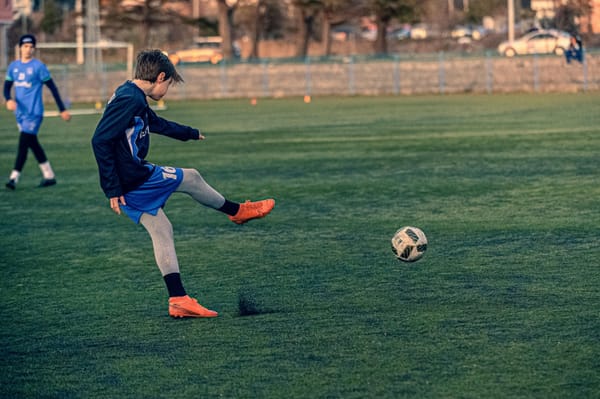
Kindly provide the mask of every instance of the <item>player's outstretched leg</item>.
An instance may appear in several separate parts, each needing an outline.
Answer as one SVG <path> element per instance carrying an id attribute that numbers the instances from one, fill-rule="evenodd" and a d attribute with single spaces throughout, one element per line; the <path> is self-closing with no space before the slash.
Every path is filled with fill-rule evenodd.
<path id="1" fill-rule="evenodd" d="M 222 195 L 209 185 L 205 181 L 197 170 L 193 169 L 183 169 L 184 176 L 183 180 L 177 190 L 178 191 L 187 193 L 199 203 L 212 208 L 226 213 L 230 219 L 235 223 L 240 224 L 246 223 L 250 220 L 263 217 L 270 213 L 275 204 L 274 200 L 270 199 L 254 202 L 248 201 L 239 205 L 239 210 L 236 204 L 225 199 Z"/>
<path id="2" fill-rule="evenodd" d="M 274 199 L 265 199 L 267 200 L 255 201 L 257 202 L 246 201 L 245 203 L 241 203 L 239 210 L 234 216 L 229 216 L 229 219 L 235 223 L 240 224 L 245 223 L 253 219 L 262 218 L 269 214 L 274 207 L 275 203 Z"/>
<path id="3" fill-rule="evenodd" d="M 199 304 L 196 299 L 190 297 L 189 295 L 177 297 L 169 297 L 169 316 L 177 318 L 193 317 L 202 318 L 210 318 L 219 316 L 217 312 L 206 308 Z"/>

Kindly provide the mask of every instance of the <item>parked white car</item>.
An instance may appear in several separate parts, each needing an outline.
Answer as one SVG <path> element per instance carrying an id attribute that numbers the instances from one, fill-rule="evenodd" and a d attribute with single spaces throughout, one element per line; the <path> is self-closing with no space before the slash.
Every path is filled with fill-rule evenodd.
<path id="1" fill-rule="evenodd" d="M 507 41 L 502 42 L 498 47 L 499 53 L 508 57 L 512 57 L 516 55 L 539 54 L 552 54 L 563 55 L 570 44 L 570 35 L 566 32 L 555 30 L 535 30 L 511 42 Z"/>

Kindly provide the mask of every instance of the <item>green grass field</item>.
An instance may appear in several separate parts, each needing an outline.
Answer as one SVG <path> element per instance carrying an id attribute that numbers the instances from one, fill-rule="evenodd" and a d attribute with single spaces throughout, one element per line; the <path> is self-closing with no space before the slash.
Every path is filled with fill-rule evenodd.
<path id="1" fill-rule="evenodd" d="M 166 289 L 154 260 L 150 239 L 142 227 L 112 213 L 100 189 L 90 142 L 99 115 L 74 117 L 70 124 L 47 117 L 40 137 L 57 174 L 58 186 L 38 190 L 40 172 L 31 153 L 17 191 L 1 190 L 0 398 L 19 398 L 598 398 L 600 394 L 600 214 L 599 210 L 600 94 L 585 94 L 352 98 L 317 98 L 305 105 L 301 99 L 261 100 L 255 108 L 246 100 L 169 103 L 163 117 L 202 128 L 208 138 L 203 142 L 180 142 L 153 135 L 149 160 L 166 165 L 197 168 L 208 182 L 234 201 L 274 196 L 278 204 L 269 217 L 239 227 L 217 212 L 198 205 L 182 193 L 173 195 L 165 209 L 173 224 L 183 279 L 189 293 L 221 315 L 216 319 L 175 320 L 168 317 Z M 402 225 L 416 225 L 426 232 L 430 246 L 423 260 L 409 265 L 396 261 L 390 249 L 390 237 Z M 12 114 L 0 110 L 0 171 L 6 179 L 14 162 L 17 134 Z M 240 316 L 239 299 L 255 307 L 256 315 Z"/>

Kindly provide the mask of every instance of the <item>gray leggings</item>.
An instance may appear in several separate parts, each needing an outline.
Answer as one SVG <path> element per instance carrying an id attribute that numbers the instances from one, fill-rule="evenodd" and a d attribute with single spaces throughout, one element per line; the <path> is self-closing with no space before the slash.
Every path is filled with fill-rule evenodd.
<path id="1" fill-rule="evenodd" d="M 160 208 L 156 216 L 146 213 L 142 214 L 140 222 L 150 234 L 152 240 L 156 262 L 163 276 L 172 273 L 179 273 L 179 266 L 175 250 L 172 225 L 163 210 Z M 207 184 L 198 171 L 194 169 L 183 169 L 184 175 L 183 180 L 176 191 L 186 193 L 199 203 L 205 206 L 215 209 L 221 208 L 225 202 L 225 198 L 213 188 Z"/>

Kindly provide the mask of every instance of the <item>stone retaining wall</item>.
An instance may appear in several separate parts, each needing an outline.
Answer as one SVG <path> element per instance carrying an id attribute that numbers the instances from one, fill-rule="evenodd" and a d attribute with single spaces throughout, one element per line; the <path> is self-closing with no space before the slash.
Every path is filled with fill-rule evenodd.
<path id="1" fill-rule="evenodd" d="M 356 60 L 349 58 L 326 62 L 285 63 L 273 61 L 259 63 L 223 64 L 214 66 L 194 65 L 183 65 L 179 68 L 186 81 L 183 85 L 175 85 L 169 90 L 168 98 L 173 100 L 192 99 L 268 97 L 283 97 L 311 95 L 402 95 L 458 93 L 561 92 L 595 91 L 600 90 L 600 56 L 596 54 L 587 54 L 585 65 L 575 62 L 568 65 L 563 57 L 551 56 L 538 56 L 509 58 L 497 57 L 452 57 L 441 54 L 418 60 L 391 59 L 379 60 Z M 52 73 L 61 90 L 71 102 L 104 102 L 121 83 L 129 77 L 124 70 L 98 73 L 76 72 L 54 67 Z"/>

